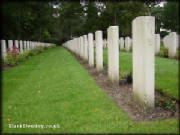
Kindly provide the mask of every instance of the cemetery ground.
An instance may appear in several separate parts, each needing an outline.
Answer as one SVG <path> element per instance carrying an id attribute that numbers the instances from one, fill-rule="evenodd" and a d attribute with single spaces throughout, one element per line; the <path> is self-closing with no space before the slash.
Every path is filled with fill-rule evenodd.
<path id="1" fill-rule="evenodd" d="M 102 89 L 98 84 L 94 75 L 83 67 L 83 61 L 78 62 L 74 56 L 63 47 L 56 47 L 31 58 L 17 66 L 9 69 L 2 72 L 2 106 L 3 110 L 2 114 L 3 122 L 2 120 L 3 133 L 179 133 L 178 124 L 178 117 L 176 116 L 165 119 L 149 120 L 132 120 L 128 113 L 121 108 L 119 106 L 113 98 L 109 95 L 108 91 Z M 156 71 L 156 89 L 169 96 L 178 100 L 178 61 L 170 59 L 156 57 L 156 63 L 155 67 Z M 120 52 L 120 68 L 121 80 L 132 70 L 131 64 L 132 62 L 131 57 L 131 53 Z M 26 124 L 33 125 L 37 124 L 42 125 L 46 125 L 59 124 L 60 127 L 55 129 L 36 129 L 28 128 L 30 129 L 18 128 L 8 128 L 9 124 Z M 104 54 L 104 63 L 106 69 L 107 67 L 107 53 L 105 49 Z M 94 73 L 101 77 L 102 74 Z M 129 88 L 129 84 L 124 84 Z"/>

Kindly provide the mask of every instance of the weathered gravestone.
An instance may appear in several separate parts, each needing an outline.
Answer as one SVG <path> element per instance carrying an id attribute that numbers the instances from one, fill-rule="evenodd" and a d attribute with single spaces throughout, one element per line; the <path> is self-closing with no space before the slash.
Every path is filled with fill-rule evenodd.
<path id="1" fill-rule="evenodd" d="M 108 76 L 110 80 L 114 83 L 118 85 L 119 83 L 119 27 L 117 26 L 110 26 L 107 31 L 108 47 Z"/>
<path id="2" fill-rule="evenodd" d="M 8 40 L 8 47 L 10 50 L 11 52 L 13 49 L 13 41 L 12 40 Z"/>
<path id="3" fill-rule="evenodd" d="M 177 43 L 177 36 L 175 32 L 170 32 L 172 33 L 168 33 L 170 34 L 166 36 L 163 38 L 163 41 L 165 48 L 168 48 L 168 57 L 173 58 L 176 56 L 176 51 L 177 45 L 176 41 Z"/>
<path id="4" fill-rule="evenodd" d="M 93 35 L 94 34 L 90 33 L 88 35 L 88 44 L 89 50 L 88 48 L 89 52 L 89 65 L 90 67 L 94 67 L 94 47 L 93 40 L 94 42 L 93 37 Z"/>
<path id="5" fill-rule="evenodd" d="M 97 71 L 99 71 L 103 70 L 103 42 L 102 31 L 96 31 L 95 33 L 96 47 L 96 67 Z"/>
<path id="6" fill-rule="evenodd" d="M 126 37 L 125 40 L 125 48 L 127 52 L 129 52 L 131 47 L 131 41 L 130 37 Z"/>
<path id="7" fill-rule="evenodd" d="M 6 45 L 6 41 L 5 40 L 1 40 L 1 50 L 2 60 L 6 60 L 5 59 L 7 55 Z"/>
<path id="8" fill-rule="evenodd" d="M 140 104 L 145 110 L 150 110 L 155 107 L 154 106 L 154 59 L 154 55 L 155 37 L 154 39 L 155 33 L 155 18 L 151 16 L 141 16 L 136 18 L 135 18 L 132 23 L 133 49 L 133 90 L 134 100 Z"/>
<path id="9" fill-rule="evenodd" d="M 120 50 L 123 51 L 124 49 L 124 38 L 122 36 L 119 40 Z"/>
<path id="10" fill-rule="evenodd" d="M 155 55 L 158 55 L 160 52 L 160 34 L 155 34 Z"/>

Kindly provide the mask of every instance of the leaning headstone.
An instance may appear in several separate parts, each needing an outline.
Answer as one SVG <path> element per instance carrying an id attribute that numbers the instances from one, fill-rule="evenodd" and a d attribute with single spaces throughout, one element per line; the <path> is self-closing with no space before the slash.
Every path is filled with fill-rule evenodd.
<path id="1" fill-rule="evenodd" d="M 131 45 L 131 41 L 130 37 L 126 37 L 125 40 L 125 48 L 128 53 L 130 50 Z"/>
<path id="2" fill-rule="evenodd" d="M 123 51 L 124 49 L 124 38 L 122 36 L 119 40 L 120 50 Z"/>
<path id="3" fill-rule="evenodd" d="M 5 59 L 7 55 L 6 46 L 6 44 L 5 40 L 1 40 L 1 48 L 2 60 L 6 60 Z"/>
<path id="4" fill-rule="evenodd" d="M 103 70 L 103 40 L 102 31 L 96 31 L 95 33 L 96 47 L 96 67 L 97 71 L 99 71 Z"/>
<path id="5" fill-rule="evenodd" d="M 110 26 L 107 31 L 108 43 L 108 76 L 110 80 L 114 83 L 118 85 L 119 83 L 119 27 L 117 26 Z"/>
<path id="6" fill-rule="evenodd" d="M 12 40 L 8 40 L 8 47 L 10 50 L 11 52 L 13 49 L 13 41 Z"/>
<path id="7" fill-rule="evenodd" d="M 136 18 L 135 18 L 132 23 L 133 49 L 133 90 L 134 100 L 138 102 L 145 110 L 150 110 L 154 108 L 154 82 L 155 78 L 154 73 L 155 75 L 154 68 L 154 49 L 155 43 L 154 39 L 155 33 L 155 18 L 151 16 L 141 16 Z"/>
<path id="8" fill-rule="evenodd" d="M 90 67 L 94 67 L 94 48 L 93 39 L 93 35 L 94 34 L 90 33 L 88 35 L 88 40 L 89 54 L 89 65 Z"/>
<path id="9" fill-rule="evenodd" d="M 160 34 L 155 34 L 155 55 L 158 55 L 160 52 Z"/>

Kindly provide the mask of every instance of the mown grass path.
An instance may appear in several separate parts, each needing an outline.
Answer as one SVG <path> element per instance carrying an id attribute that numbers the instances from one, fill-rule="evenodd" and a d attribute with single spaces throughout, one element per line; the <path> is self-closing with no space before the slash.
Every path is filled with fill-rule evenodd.
<path id="1" fill-rule="evenodd" d="M 33 56 L 32 58 L 21 64 L 8 70 L 2 72 L 2 87 L 3 91 L 2 96 L 2 105 L 3 109 L 2 113 L 3 123 L 3 133 L 178 133 L 178 118 L 148 122 L 135 122 L 130 119 L 127 114 L 120 109 L 95 82 L 92 77 L 75 59 L 67 50 L 62 47 L 57 47 L 46 51 L 37 56 Z M 34 124 L 46 125 L 59 124 L 61 128 L 53 129 L 40 129 L 8 128 L 8 124 L 23 124 L 36 125 Z"/>

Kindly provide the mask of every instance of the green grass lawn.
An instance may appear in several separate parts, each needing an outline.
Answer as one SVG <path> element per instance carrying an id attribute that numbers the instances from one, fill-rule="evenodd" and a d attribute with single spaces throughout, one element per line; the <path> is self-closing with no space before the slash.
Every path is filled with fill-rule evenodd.
<path id="1" fill-rule="evenodd" d="M 128 115 L 119 108 L 97 84 L 90 74 L 83 68 L 67 50 L 62 47 L 56 47 L 56 48 L 48 50 L 40 54 L 29 59 L 25 62 L 8 70 L 2 72 L 2 87 L 3 91 L 2 96 L 2 119 L 3 133 L 179 133 L 178 128 L 178 119 L 176 118 L 147 122 L 135 122 L 130 119 Z M 53 129 L 18 129 L 8 128 L 8 124 L 39 124 L 46 125 L 59 124 L 61 128 Z"/>
<path id="2" fill-rule="evenodd" d="M 179 99 L 179 95 L 178 86 L 179 82 L 178 81 L 178 60 L 174 59 L 163 58 L 161 57 L 156 56 L 155 59 L 155 88 L 159 89 L 162 92 L 169 95 L 174 98 Z M 132 53 L 124 52 L 120 52 L 119 60 L 120 74 L 126 74 L 132 72 Z M 104 65 L 107 66 L 107 51 L 108 50 L 104 49 Z"/>

